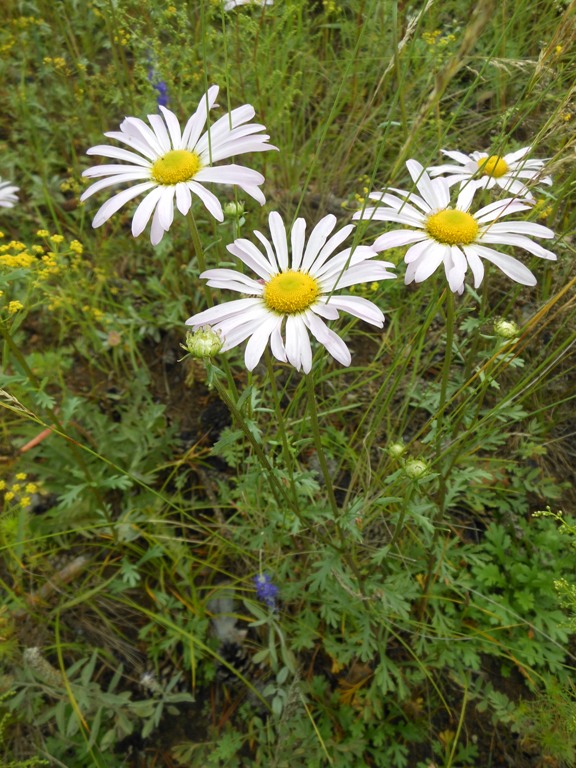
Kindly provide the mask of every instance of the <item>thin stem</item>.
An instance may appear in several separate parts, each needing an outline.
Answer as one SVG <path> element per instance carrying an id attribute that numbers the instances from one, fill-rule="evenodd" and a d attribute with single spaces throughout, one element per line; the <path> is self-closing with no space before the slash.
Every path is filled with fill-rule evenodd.
<path id="1" fill-rule="evenodd" d="M 280 483 L 274 474 L 274 470 L 268 459 L 264 453 L 262 448 L 247 425 L 241 413 L 229 393 L 220 381 L 216 374 L 212 380 L 221 398 L 228 408 L 250 443 L 267 477 L 272 493 L 279 508 L 287 504 L 293 509 L 293 503 Z M 295 513 L 300 518 L 299 511 L 296 507 Z"/>
<path id="2" fill-rule="evenodd" d="M 283 450 L 284 460 L 289 477 L 291 490 L 295 506 L 298 506 L 298 498 L 294 478 L 295 460 L 290 447 L 287 436 L 287 432 L 284 415 L 276 382 L 274 369 L 272 363 L 272 358 L 270 352 L 266 349 L 265 358 L 268 374 L 268 378 L 278 425 L 278 431 L 281 437 Z"/>
<path id="3" fill-rule="evenodd" d="M 329 501 L 332 511 L 341 547 L 340 553 L 354 574 L 361 594 L 365 596 L 364 581 L 354 560 L 347 550 L 347 542 L 345 534 L 340 524 L 341 513 L 337 504 L 333 488 L 333 480 L 330 473 L 322 444 L 317 413 L 317 405 L 314 381 L 314 377 L 311 373 L 305 375 L 308 399 L 308 409 L 314 442 Z"/>
<path id="4" fill-rule="evenodd" d="M 442 373 L 440 395 L 436 425 L 436 452 L 439 456 L 441 452 L 442 432 L 444 417 L 444 411 L 446 404 L 446 397 L 451 368 L 453 347 L 455 310 L 454 295 L 451 290 L 447 290 L 446 315 L 446 339 L 444 363 Z"/>
<path id="5" fill-rule="evenodd" d="M 305 374 L 307 387 L 308 403 L 308 410 L 314 443 L 316 450 L 330 505 L 332 510 L 335 522 L 338 524 L 340 513 L 333 490 L 332 479 L 327 463 L 322 444 L 317 413 L 317 405 L 313 374 Z"/>

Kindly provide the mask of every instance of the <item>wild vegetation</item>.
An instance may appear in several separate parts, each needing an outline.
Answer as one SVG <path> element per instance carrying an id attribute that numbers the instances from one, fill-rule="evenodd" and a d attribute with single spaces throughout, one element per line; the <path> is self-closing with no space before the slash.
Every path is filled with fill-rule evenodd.
<path id="1" fill-rule="evenodd" d="M 395 768 L 538 768 L 576 765 L 575 358 L 575 241 L 576 4 L 567 0 L 400 2 L 393 0 L 275 0 L 274 4 L 116 0 L 5 0 L 0 38 L 0 178 L 0 324 L 2 335 L 0 466 L 0 584 L 0 753 L 5 767 L 118 768 L 148 766 Z M 446 164 L 469 169 L 451 187 Z M 181 146 L 179 131 L 195 117 Z"/>

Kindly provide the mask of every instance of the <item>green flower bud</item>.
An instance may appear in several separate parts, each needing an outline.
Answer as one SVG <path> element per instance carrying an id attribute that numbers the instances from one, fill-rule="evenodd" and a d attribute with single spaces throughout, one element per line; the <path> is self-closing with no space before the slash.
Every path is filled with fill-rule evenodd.
<path id="1" fill-rule="evenodd" d="M 501 319 L 494 322 L 494 332 L 499 336 L 504 339 L 511 339 L 515 338 L 519 336 L 519 329 L 516 323 Z"/>
<path id="2" fill-rule="evenodd" d="M 414 479 L 418 479 L 423 477 L 428 474 L 429 470 L 427 463 L 422 460 L 416 459 L 409 459 L 405 464 L 404 469 L 408 477 Z"/>
<path id="3" fill-rule="evenodd" d="M 226 216 L 232 218 L 239 218 L 243 216 L 244 212 L 244 204 L 241 202 L 229 202 L 223 206 L 223 210 Z"/>
<path id="4" fill-rule="evenodd" d="M 223 344 L 223 340 L 221 334 L 212 330 L 208 325 L 186 334 L 185 343 L 181 346 L 194 357 L 199 358 L 208 358 L 217 354 L 220 350 Z"/>
<path id="5" fill-rule="evenodd" d="M 404 454 L 406 450 L 406 446 L 401 442 L 397 442 L 388 446 L 388 451 L 389 455 L 393 458 L 399 458 Z"/>

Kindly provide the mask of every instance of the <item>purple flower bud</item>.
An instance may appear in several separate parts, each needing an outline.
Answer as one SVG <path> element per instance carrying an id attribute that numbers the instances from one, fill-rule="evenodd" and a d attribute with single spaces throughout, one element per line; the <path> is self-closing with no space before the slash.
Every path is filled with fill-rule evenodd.
<path id="1" fill-rule="evenodd" d="M 273 584 L 270 576 L 264 572 L 255 576 L 253 580 L 256 588 L 257 597 L 263 602 L 272 610 L 276 610 L 276 597 L 279 591 L 277 586 Z"/>

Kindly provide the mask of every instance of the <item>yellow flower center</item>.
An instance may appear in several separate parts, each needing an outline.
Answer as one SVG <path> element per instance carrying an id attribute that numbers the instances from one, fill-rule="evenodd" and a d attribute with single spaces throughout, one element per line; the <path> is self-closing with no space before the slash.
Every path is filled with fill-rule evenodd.
<path id="1" fill-rule="evenodd" d="M 306 273 L 298 271 L 289 270 L 272 277 L 264 288 L 263 297 L 265 303 L 268 308 L 280 314 L 298 314 L 310 307 L 315 301 L 320 292 L 320 288 L 316 280 Z"/>
<path id="2" fill-rule="evenodd" d="M 185 150 L 171 150 L 152 164 L 151 174 L 152 178 L 158 183 L 162 185 L 172 185 L 189 180 L 194 177 L 200 168 L 200 159 L 196 153 Z"/>
<path id="3" fill-rule="evenodd" d="M 505 175 L 509 170 L 509 166 L 501 156 L 493 155 L 484 160 L 480 160 L 478 164 L 481 175 L 490 176 L 495 178 L 499 178 Z"/>
<path id="4" fill-rule="evenodd" d="M 479 226 L 471 214 L 462 211 L 451 209 L 446 209 L 429 216 L 426 221 L 425 227 L 428 234 L 437 241 L 444 244 L 455 245 L 466 245 L 474 242 L 478 234 Z"/>

